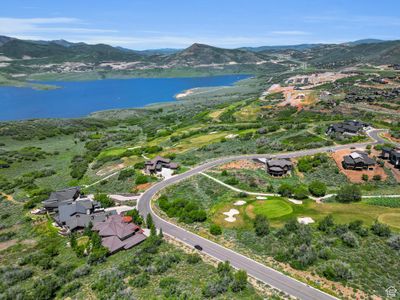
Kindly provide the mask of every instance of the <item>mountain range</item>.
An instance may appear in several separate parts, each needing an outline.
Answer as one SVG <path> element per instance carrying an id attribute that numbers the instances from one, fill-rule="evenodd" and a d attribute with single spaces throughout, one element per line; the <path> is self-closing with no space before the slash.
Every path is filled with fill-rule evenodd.
<path id="1" fill-rule="evenodd" d="M 292 59 L 306 62 L 312 65 L 328 67 L 333 66 L 349 65 L 359 63 L 370 63 L 383 64 L 400 63 L 400 41 L 385 41 L 373 39 L 368 39 L 339 44 L 305 44 L 286 46 L 243 47 L 236 49 L 225 49 L 196 43 L 185 49 L 159 49 L 139 51 L 102 44 L 91 45 L 84 43 L 72 43 L 64 40 L 44 41 L 29 41 L 0 35 L 0 56 L 6 57 L 15 61 L 23 60 L 27 63 L 35 59 L 35 64 L 44 64 L 70 62 L 78 62 L 96 64 L 107 62 L 134 62 L 143 67 L 154 68 L 160 67 L 162 68 L 216 66 L 253 65 L 257 66 L 270 63 L 280 63 L 279 59 L 288 61 Z"/>

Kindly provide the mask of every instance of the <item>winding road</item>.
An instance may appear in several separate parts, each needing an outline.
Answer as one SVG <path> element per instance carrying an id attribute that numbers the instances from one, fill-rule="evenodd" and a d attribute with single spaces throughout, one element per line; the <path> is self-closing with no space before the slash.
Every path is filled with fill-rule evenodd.
<path id="1" fill-rule="evenodd" d="M 216 159 L 197 166 L 184 173 L 176 175 L 154 185 L 142 194 L 138 203 L 138 209 L 143 217 L 150 213 L 157 227 L 162 228 L 163 232 L 193 247 L 195 245 L 201 245 L 203 252 L 220 261 L 229 261 L 234 268 L 246 270 L 249 275 L 273 287 L 299 299 L 312 300 L 331 300 L 336 298 L 280 272 L 266 266 L 254 260 L 182 228 L 163 219 L 152 211 L 151 201 L 157 193 L 165 188 L 190 177 L 205 171 L 210 168 L 235 160 L 261 158 L 292 158 L 339 150 L 354 147 L 362 147 L 387 142 L 378 135 L 384 130 L 373 129 L 367 132 L 368 135 L 373 141 L 362 143 L 332 146 L 315 149 L 304 150 L 293 152 L 274 154 L 260 154 L 231 156 Z"/>

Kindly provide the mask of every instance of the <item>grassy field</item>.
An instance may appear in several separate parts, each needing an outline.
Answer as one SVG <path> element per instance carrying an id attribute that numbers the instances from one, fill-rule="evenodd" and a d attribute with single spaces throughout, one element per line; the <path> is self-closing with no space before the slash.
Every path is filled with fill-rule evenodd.
<path id="1" fill-rule="evenodd" d="M 251 227 L 255 214 L 262 214 L 268 217 L 272 225 L 279 227 L 292 218 L 305 217 L 310 217 L 317 222 L 328 215 L 332 215 L 335 221 L 342 224 L 357 220 L 361 220 L 367 225 L 371 225 L 375 220 L 380 219 L 384 222 L 389 219 L 387 223 L 395 231 L 399 230 L 400 222 L 400 217 L 396 220 L 393 216 L 400 216 L 400 208 L 393 208 L 368 204 L 368 200 L 358 203 L 345 204 L 339 203 L 317 203 L 312 200 L 306 200 L 300 205 L 291 202 L 284 198 L 278 197 L 270 197 L 266 200 L 258 200 L 253 196 L 244 197 L 233 191 L 228 189 L 201 175 L 198 175 L 193 178 L 187 180 L 166 190 L 166 194 L 173 199 L 186 198 L 189 194 L 191 199 L 209 211 L 210 220 L 224 227 L 231 228 L 247 228 Z M 226 216 L 222 214 L 231 209 L 236 209 L 240 211 L 239 215 L 235 216 L 239 221 L 231 223 L 224 220 Z M 242 206 L 237 206 L 233 204 L 239 200 L 243 200 L 247 203 Z M 388 213 L 392 213 L 393 215 L 385 217 Z"/>
<path id="2" fill-rule="evenodd" d="M 298 278 L 316 286 L 322 286 L 326 289 L 332 291 L 341 297 L 345 294 L 354 294 L 359 289 L 370 294 L 384 295 L 385 291 L 382 287 L 382 279 L 385 286 L 399 279 L 397 269 L 398 263 L 396 251 L 390 248 L 387 243 L 387 238 L 374 235 L 369 228 L 377 221 L 388 225 L 394 236 L 400 232 L 400 208 L 394 208 L 368 204 L 368 199 L 358 203 L 345 204 L 339 203 L 317 203 L 311 200 L 304 200 L 302 204 L 295 204 L 282 197 L 268 197 L 264 200 L 257 199 L 253 196 L 245 196 L 226 188 L 203 176 L 199 175 L 166 189 L 163 193 L 171 200 L 185 198 L 195 202 L 206 210 L 208 217 L 206 222 L 187 225 L 182 223 L 180 225 L 237 251 L 292 274 Z M 344 281 L 339 280 L 341 284 L 326 280 L 322 272 L 326 264 L 337 260 L 343 261 L 351 267 L 352 278 Z M 357 246 L 350 247 L 343 242 L 342 232 L 349 231 L 348 224 L 360 220 L 365 233 L 356 234 Z M 255 236 L 253 224 L 256 213 L 267 217 L 271 227 L 269 235 L 264 237 Z M 303 227 L 287 229 L 290 221 L 299 217 L 310 217 L 317 223 Z M 330 214 L 333 218 L 334 225 L 330 232 L 322 232 L 318 230 L 317 224 Z M 236 220 L 232 222 L 226 222 L 224 213 L 236 208 L 240 214 L 234 216 Z M 215 236 L 209 233 L 210 224 L 218 224 L 222 229 L 222 236 Z M 234 204 L 240 200 L 246 202 L 240 206 Z M 326 251 L 330 252 L 326 256 L 320 251 Z M 282 263 L 274 262 L 271 257 Z M 299 253 L 306 253 L 298 258 Z"/>

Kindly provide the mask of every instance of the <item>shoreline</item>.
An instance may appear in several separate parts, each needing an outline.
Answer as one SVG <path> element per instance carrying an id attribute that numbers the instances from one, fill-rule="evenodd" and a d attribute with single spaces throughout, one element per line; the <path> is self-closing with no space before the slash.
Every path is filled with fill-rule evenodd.
<path id="1" fill-rule="evenodd" d="M 187 77 L 161 77 L 151 78 L 147 77 L 129 78 L 122 78 L 125 79 L 175 79 L 203 77 L 214 77 L 237 76 L 243 78 L 238 78 L 230 84 L 226 85 L 195 87 L 183 90 L 171 96 L 171 100 L 151 102 L 137 106 L 123 107 L 119 107 L 104 109 L 94 110 L 79 116 L 59 116 L 37 117 L 33 116 L 10 119 L 0 119 L 0 123 L 13 122 L 18 122 L 32 120 L 47 120 L 54 119 L 52 120 L 63 119 L 78 119 L 95 117 L 96 114 L 104 112 L 130 111 L 148 109 L 156 109 L 163 106 L 167 106 L 185 100 L 186 97 L 190 95 L 196 95 L 196 90 L 199 93 L 205 93 L 212 92 L 216 90 L 225 89 L 236 85 L 241 81 L 250 79 L 255 77 L 254 75 L 244 74 L 228 74 L 224 75 L 199 76 Z M 64 88 L 63 87 L 47 85 L 52 82 L 40 81 L 35 81 L 34 84 L 42 84 L 43 89 L 38 89 L 31 86 L 11 87 L 12 88 L 26 88 L 38 91 L 50 91 Z M 121 80 L 117 78 L 108 78 L 104 79 L 88 80 L 95 82 L 102 80 Z M 9 88 L 10 86 L 0 86 L 0 90 L 2 87 Z M 83 82 L 83 80 L 79 80 L 78 82 Z M 70 83 L 74 81 L 66 81 Z"/>

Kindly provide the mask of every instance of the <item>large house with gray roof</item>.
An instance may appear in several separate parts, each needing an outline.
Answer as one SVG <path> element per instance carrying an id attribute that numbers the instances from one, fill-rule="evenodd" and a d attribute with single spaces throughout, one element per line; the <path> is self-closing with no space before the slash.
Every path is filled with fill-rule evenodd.
<path id="1" fill-rule="evenodd" d="M 394 165 L 396 169 L 397 168 L 400 168 L 400 148 L 396 148 L 384 147 L 382 149 L 381 157 L 384 159 L 388 159 L 390 163 Z"/>
<path id="2" fill-rule="evenodd" d="M 291 159 L 271 159 L 266 161 L 266 169 L 267 173 L 273 176 L 281 176 L 285 175 L 292 170 L 293 166 L 293 163 L 289 160 Z"/>
<path id="3" fill-rule="evenodd" d="M 328 135 L 332 134 L 351 135 L 355 135 L 360 134 L 367 130 L 370 126 L 370 125 L 364 122 L 355 120 L 350 120 L 346 121 L 334 124 L 331 124 L 328 128 L 326 132 Z"/>
<path id="4" fill-rule="evenodd" d="M 375 160 L 369 157 L 367 153 L 362 151 L 355 151 L 351 153 L 350 154 L 343 157 L 342 165 L 344 169 L 358 170 L 367 169 L 373 169 L 376 164 Z"/>
<path id="5" fill-rule="evenodd" d="M 47 211 L 57 211 L 59 206 L 66 203 L 71 203 L 80 197 L 81 194 L 80 187 L 70 187 L 72 188 L 68 188 L 57 191 L 51 193 L 48 199 L 42 202 L 44 207 Z"/>
<path id="6" fill-rule="evenodd" d="M 82 229 L 89 226 L 89 224 L 94 224 L 105 221 L 107 217 L 115 213 L 114 211 L 106 211 L 101 207 L 99 203 L 90 199 L 86 198 L 81 199 L 81 198 L 71 203 L 63 203 L 59 205 L 57 214 L 54 217 L 55 220 L 60 226 L 68 228 L 70 231 Z"/>
<path id="7" fill-rule="evenodd" d="M 108 217 L 105 221 L 94 224 L 93 229 L 95 231 L 97 231 L 102 239 L 102 245 L 108 249 L 111 254 L 124 249 L 129 249 L 138 244 L 144 241 L 146 237 L 143 233 L 143 231 L 140 227 L 133 223 L 127 222 L 124 219 L 121 215 L 113 215 Z"/>
<path id="8" fill-rule="evenodd" d="M 176 163 L 170 161 L 172 160 L 158 156 L 153 159 L 145 162 L 145 173 L 148 174 L 157 174 L 157 173 L 162 171 L 162 168 L 166 168 L 174 170 L 179 168 L 179 165 Z"/>

